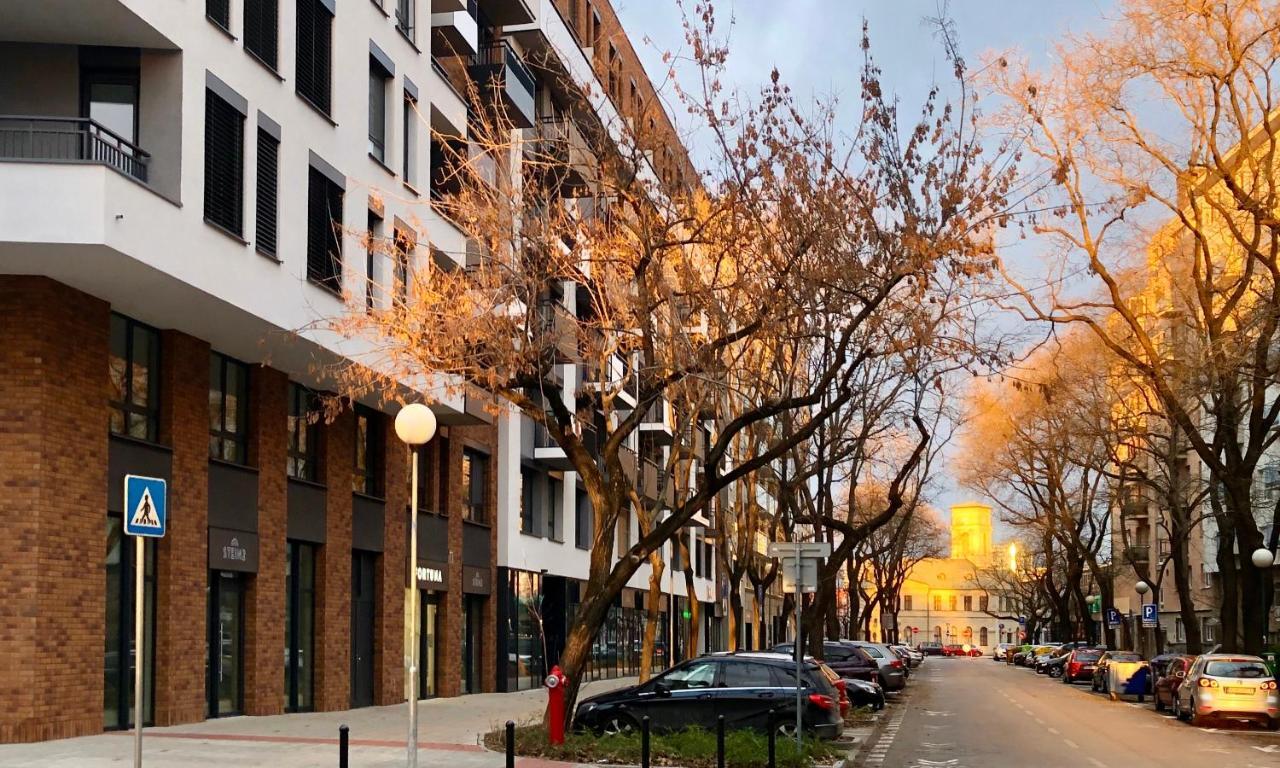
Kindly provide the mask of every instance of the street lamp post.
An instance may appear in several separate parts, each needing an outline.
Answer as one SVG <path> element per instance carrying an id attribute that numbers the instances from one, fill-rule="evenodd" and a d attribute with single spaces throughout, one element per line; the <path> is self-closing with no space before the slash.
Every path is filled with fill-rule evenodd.
<path id="1" fill-rule="evenodd" d="M 1137 629 L 1140 633 L 1136 632 L 1134 637 L 1138 640 L 1139 646 L 1139 652 L 1141 653 L 1146 644 L 1145 639 L 1146 634 L 1143 622 L 1142 607 L 1144 603 L 1145 595 L 1152 589 L 1145 581 L 1139 580 L 1135 586 L 1135 590 L 1139 596 L 1139 611 L 1137 617 Z"/>
<path id="2" fill-rule="evenodd" d="M 1263 640 L 1264 646 L 1270 623 L 1267 613 L 1268 604 L 1267 595 L 1266 572 L 1276 561 L 1276 557 L 1267 547 L 1261 547 L 1252 552 L 1251 559 L 1252 564 L 1263 572 L 1263 579 L 1260 590 L 1262 605 Z"/>
<path id="3" fill-rule="evenodd" d="M 429 407 L 419 403 L 405 405 L 396 416 L 394 425 L 397 436 L 407 445 L 411 456 L 411 516 L 409 538 L 410 561 L 409 566 L 411 598 L 408 602 L 406 621 L 410 627 L 410 647 L 405 658 L 405 664 L 409 695 L 408 702 L 407 767 L 417 768 L 419 631 L 417 581 L 418 527 L 418 447 L 426 443 L 434 436 L 436 429 L 436 419 Z"/>
<path id="4" fill-rule="evenodd" d="M 1086 604 L 1090 606 L 1096 602 L 1099 606 L 1099 611 L 1100 615 L 1099 620 L 1095 623 L 1094 642 L 1101 645 L 1105 640 L 1105 630 L 1104 625 L 1105 617 L 1102 613 L 1100 602 L 1101 598 L 1097 595 L 1090 595 L 1086 596 Z"/>

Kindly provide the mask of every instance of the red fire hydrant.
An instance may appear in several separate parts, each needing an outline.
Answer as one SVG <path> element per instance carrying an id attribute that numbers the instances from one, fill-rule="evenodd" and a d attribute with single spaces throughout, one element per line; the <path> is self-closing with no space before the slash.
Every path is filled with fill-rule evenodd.
<path id="1" fill-rule="evenodd" d="M 565 730 L 565 691 L 568 681 L 558 665 L 554 665 L 544 682 L 548 692 L 549 732 L 548 737 L 550 744 L 564 744 Z"/>

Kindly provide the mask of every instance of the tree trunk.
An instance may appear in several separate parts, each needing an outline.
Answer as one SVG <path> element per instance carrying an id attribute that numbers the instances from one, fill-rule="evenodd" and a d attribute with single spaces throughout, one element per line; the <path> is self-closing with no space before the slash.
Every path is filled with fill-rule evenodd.
<path id="1" fill-rule="evenodd" d="M 741 632 L 743 613 L 743 607 L 741 595 L 739 588 L 731 585 L 729 603 L 729 625 L 728 630 L 729 634 L 728 647 L 729 652 L 737 652 L 739 648 L 739 636 Z"/>
<path id="2" fill-rule="evenodd" d="M 685 658 L 695 658 L 699 653 L 700 626 L 701 620 L 701 606 L 695 591 L 693 570 L 689 565 L 689 550 L 682 544 L 682 562 L 685 566 L 683 572 L 690 617 L 688 629 Z"/>
<path id="3" fill-rule="evenodd" d="M 1247 654 L 1260 655 L 1264 652 L 1264 637 L 1267 629 L 1264 582 L 1272 577 L 1269 569 L 1265 570 L 1254 567 L 1251 561 L 1252 553 L 1263 546 L 1264 538 L 1255 526 L 1251 529 L 1240 527 L 1236 530 L 1239 554 L 1240 572 L 1241 628 L 1243 636 L 1242 651 Z"/>
<path id="4" fill-rule="evenodd" d="M 1236 565 L 1233 545 L 1235 538 L 1233 525 L 1225 514 L 1216 514 L 1218 526 L 1218 546 L 1216 559 L 1219 569 L 1221 588 L 1219 614 L 1220 623 L 1217 641 L 1225 652 L 1241 652 L 1239 640 L 1239 596 Z M 1221 503 L 1214 499 L 1215 514 L 1221 510 Z"/>
<path id="5" fill-rule="evenodd" d="M 645 682 L 652 676 L 653 660 L 660 613 L 659 609 L 662 602 L 661 579 L 665 566 L 660 555 L 660 549 L 650 555 L 651 572 L 646 607 L 646 618 L 639 672 L 639 683 Z"/>
<path id="6" fill-rule="evenodd" d="M 1187 653 L 1197 655 L 1202 653 L 1202 639 L 1188 572 L 1188 543 L 1187 538 L 1189 533 L 1186 529 L 1186 510 L 1176 510 L 1170 516 L 1179 516 L 1172 537 L 1172 559 L 1174 584 L 1179 603 L 1179 612 L 1186 638 L 1185 649 Z"/>

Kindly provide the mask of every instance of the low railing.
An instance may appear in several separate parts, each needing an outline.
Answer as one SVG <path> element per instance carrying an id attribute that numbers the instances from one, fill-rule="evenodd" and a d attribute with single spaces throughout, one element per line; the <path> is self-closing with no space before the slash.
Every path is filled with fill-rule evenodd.
<path id="1" fill-rule="evenodd" d="M 477 53 L 476 63 L 483 66 L 504 65 L 508 72 L 516 78 L 531 95 L 535 90 L 535 79 L 522 59 L 506 39 L 498 39 L 485 46 Z"/>
<path id="2" fill-rule="evenodd" d="M 40 160 L 104 164 L 143 182 L 147 181 L 150 155 L 139 147 L 98 123 L 87 118 L 44 116 L 22 116 L 0 115 L 0 160 Z"/>

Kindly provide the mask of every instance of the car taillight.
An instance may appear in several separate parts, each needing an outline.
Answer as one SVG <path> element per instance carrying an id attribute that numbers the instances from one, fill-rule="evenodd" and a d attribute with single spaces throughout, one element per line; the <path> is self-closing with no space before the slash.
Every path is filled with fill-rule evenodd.
<path id="1" fill-rule="evenodd" d="M 1199 687 L 1206 688 L 1219 688 L 1219 683 L 1215 680 L 1207 678 L 1201 678 L 1198 682 Z"/>
<path id="2" fill-rule="evenodd" d="M 822 694 L 818 694 L 810 694 L 808 698 L 810 702 L 821 709 L 828 711 L 832 709 L 834 703 L 831 697 Z"/>
<path id="3" fill-rule="evenodd" d="M 893 668 L 902 668 L 902 664 L 901 660 L 896 660 L 896 659 L 890 662 L 890 666 Z"/>
<path id="4" fill-rule="evenodd" d="M 1068 667 L 1070 674 L 1074 675 L 1079 673 L 1083 665 L 1079 662 L 1073 661 L 1068 664 Z"/>
<path id="5" fill-rule="evenodd" d="M 1277 690 L 1278 686 L 1277 681 L 1273 680 L 1260 683 L 1262 684 L 1258 687 L 1262 690 Z"/>

